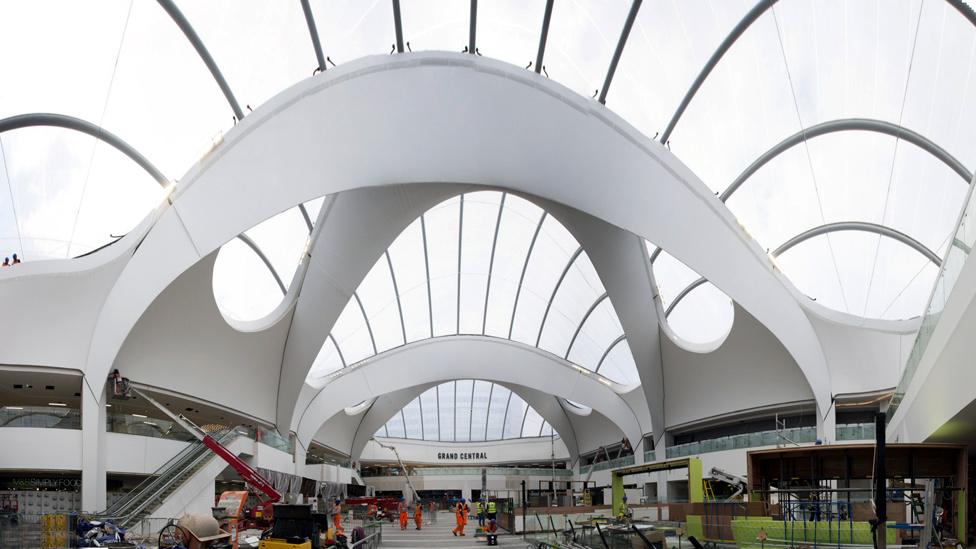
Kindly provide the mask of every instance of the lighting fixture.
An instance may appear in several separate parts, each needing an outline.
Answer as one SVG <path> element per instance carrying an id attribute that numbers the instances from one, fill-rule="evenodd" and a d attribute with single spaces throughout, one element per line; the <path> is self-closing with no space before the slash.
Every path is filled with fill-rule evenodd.
<path id="1" fill-rule="evenodd" d="M 144 419 L 148 417 L 146 415 L 138 414 L 132 413 L 134 414 L 130 414 L 134 417 Z"/>
<path id="2" fill-rule="evenodd" d="M 23 408 L 18 406 L 5 406 L 5 409 L 12 410 L 23 410 Z"/>
<path id="3" fill-rule="evenodd" d="M 51 406 L 61 407 L 65 407 L 68 406 L 64 403 L 56 402 L 49 402 L 48 405 Z"/>

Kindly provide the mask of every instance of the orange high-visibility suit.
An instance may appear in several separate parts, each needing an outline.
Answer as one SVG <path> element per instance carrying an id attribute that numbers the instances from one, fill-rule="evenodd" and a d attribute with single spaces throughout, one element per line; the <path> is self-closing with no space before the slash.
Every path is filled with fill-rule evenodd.
<path id="1" fill-rule="evenodd" d="M 333 521 L 335 531 L 336 535 L 344 533 L 341 524 L 341 504 L 336 503 L 334 507 Z"/>
<path id="2" fill-rule="evenodd" d="M 414 514 L 414 520 L 417 530 L 421 530 L 422 520 L 422 505 L 418 502 L 415 507 Z"/>
<path id="3" fill-rule="evenodd" d="M 376 518 L 378 510 L 377 504 L 374 503 L 370 504 L 369 503 L 367 516 L 370 518 Z"/>
<path id="4" fill-rule="evenodd" d="M 398 505 L 399 517 L 399 521 L 401 530 L 406 530 L 408 520 L 407 519 L 407 508 L 405 502 L 400 501 Z"/>
<path id="5" fill-rule="evenodd" d="M 457 527 L 451 531 L 456 536 L 465 536 L 464 529 L 467 523 L 467 516 L 469 508 L 466 502 L 458 502 L 455 507 L 456 521 Z"/>

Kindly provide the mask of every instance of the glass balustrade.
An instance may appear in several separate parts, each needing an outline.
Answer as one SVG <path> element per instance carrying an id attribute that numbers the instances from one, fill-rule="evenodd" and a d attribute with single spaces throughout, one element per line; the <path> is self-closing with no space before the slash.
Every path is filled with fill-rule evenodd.
<path id="1" fill-rule="evenodd" d="M 947 302 L 976 240 L 976 198 L 971 184 L 967 197 L 966 204 L 961 213 L 951 242 L 941 267 L 928 304 L 923 315 L 918 333 L 889 406 L 887 416 L 889 422 L 900 405 L 922 359 Z"/>
<path id="2" fill-rule="evenodd" d="M 65 429 L 81 429 L 81 424 L 80 410 L 66 407 L 38 406 L 5 406 L 0 409 L 0 427 L 54 428 Z"/>

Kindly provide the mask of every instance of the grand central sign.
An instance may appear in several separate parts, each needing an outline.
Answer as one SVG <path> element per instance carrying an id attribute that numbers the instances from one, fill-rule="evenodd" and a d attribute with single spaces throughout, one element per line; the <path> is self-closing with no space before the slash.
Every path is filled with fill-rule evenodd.
<path id="1" fill-rule="evenodd" d="M 437 460 L 452 460 L 456 461 L 461 460 L 487 460 L 487 452 L 437 452 Z"/>

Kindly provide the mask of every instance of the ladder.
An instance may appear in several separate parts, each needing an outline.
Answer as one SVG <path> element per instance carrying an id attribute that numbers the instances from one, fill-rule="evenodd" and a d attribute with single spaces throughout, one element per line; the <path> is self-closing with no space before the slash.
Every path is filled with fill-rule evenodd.
<path id="1" fill-rule="evenodd" d="M 703 485 L 704 499 L 707 501 L 716 501 L 715 495 L 711 481 L 707 479 L 702 481 Z"/>

